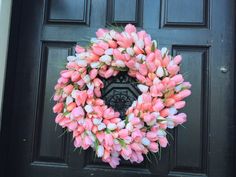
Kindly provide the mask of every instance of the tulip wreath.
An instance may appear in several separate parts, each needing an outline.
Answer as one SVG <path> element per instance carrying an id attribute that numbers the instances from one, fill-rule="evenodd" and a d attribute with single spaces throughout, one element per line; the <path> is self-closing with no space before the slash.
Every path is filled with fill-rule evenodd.
<path id="1" fill-rule="evenodd" d="M 139 163 L 143 161 L 148 152 L 158 152 L 160 148 L 164 148 L 168 145 L 167 134 L 167 128 L 171 129 L 178 125 L 183 124 L 186 120 L 186 113 L 178 113 L 179 109 L 183 108 L 185 104 L 184 98 L 188 97 L 191 93 L 189 89 L 192 85 L 188 82 L 184 82 L 183 76 L 179 73 L 180 67 L 179 65 L 182 59 L 180 55 L 173 57 L 169 56 L 167 48 L 158 49 L 156 41 L 151 39 L 150 35 L 143 31 L 137 31 L 135 26 L 128 24 L 123 31 L 119 32 L 115 30 L 102 29 L 98 29 L 96 33 L 97 38 L 92 38 L 90 46 L 86 48 L 76 45 L 75 50 L 76 52 L 74 56 L 67 56 L 68 62 L 65 70 L 60 71 L 60 77 L 55 87 L 55 92 L 54 99 L 57 103 L 53 108 L 54 113 L 57 113 L 55 122 L 68 131 L 73 133 L 74 146 L 85 150 L 91 147 L 95 152 L 98 157 L 102 158 L 102 161 L 109 163 L 111 167 L 115 168 L 119 163 L 121 157 L 126 160 Z M 127 71 L 128 75 L 136 79 L 138 83 L 137 86 L 140 90 L 141 94 L 126 111 L 126 115 L 124 120 L 120 118 L 119 112 L 114 111 L 113 107 L 108 107 L 101 98 L 101 90 L 104 86 L 103 81 L 98 77 L 107 78 L 114 76 L 123 71 Z"/>

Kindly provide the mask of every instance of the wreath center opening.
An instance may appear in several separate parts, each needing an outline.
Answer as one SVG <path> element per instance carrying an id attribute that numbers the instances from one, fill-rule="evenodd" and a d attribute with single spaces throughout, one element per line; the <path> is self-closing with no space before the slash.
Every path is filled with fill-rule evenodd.
<path id="1" fill-rule="evenodd" d="M 122 71 L 124 72 L 120 72 L 117 76 L 111 77 L 107 79 L 103 78 L 101 78 L 104 84 L 104 88 L 101 90 L 102 94 L 102 98 L 108 106 L 113 108 L 114 110 L 119 112 L 120 114 L 120 118 L 124 120 L 126 111 L 138 97 L 141 93 L 137 86 L 138 83 L 135 78 L 132 78 L 132 77 L 127 74 L 129 73 Z"/>

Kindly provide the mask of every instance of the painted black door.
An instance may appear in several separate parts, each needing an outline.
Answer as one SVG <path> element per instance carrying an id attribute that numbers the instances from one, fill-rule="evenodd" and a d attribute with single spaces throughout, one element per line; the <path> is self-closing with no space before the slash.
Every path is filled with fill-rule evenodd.
<path id="1" fill-rule="evenodd" d="M 155 176 L 192 176 L 229 177 L 234 176 L 233 170 L 233 143 L 234 123 L 233 119 L 234 61 L 234 2 L 229 0 L 81 0 L 26 0 L 22 1 L 14 1 L 13 10 L 13 24 L 16 28 L 12 30 L 10 46 L 3 120 L 5 120 L 7 128 L 3 129 L 6 139 L 5 152 L 5 176 L 36 177 L 71 177 L 104 176 L 109 177 L 138 176 L 142 177 Z M 82 39 L 94 36 L 96 29 L 111 24 L 123 25 L 131 23 L 147 30 L 159 43 L 159 47 L 168 46 L 173 54 L 182 54 L 184 59 L 182 66 L 186 79 L 192 81 L 192 95 L 188 100 L 188 105 L 185 110 L 188 114 L 188 121 L 185 125 L 185 129 L 181 127 L 172 132 L 175 138 L 170 147 L 163 151 L 161 160 L 157 163 L 154 157 L 151 163 L 147 161 L 141 164 L 131 164 L 124 162 L 114 170 L 92 157 L 91 152 L 74 152 L 70 134 L 59 137 L 62 131 L 59 127 L 55 130 L 54 115 L 51 110 L 53 103 L 50 99 L 53 93 L 53 86 L 56 82 L 60 69 L 64 67 L 66 56 L 73 53 L 73 47 L 77 41 L 85 45 L 87 43 Z M 122 94 L 126 97 L 132 97 L 129 92 L 129 84 L 125 84 L 126 90 Z M 108 94 L 114 94 L 120 91 L 118 87 L 112 87 Z M 122 84 L 122 80 L 130 78 L 114 79 L 112 84 Z"/>

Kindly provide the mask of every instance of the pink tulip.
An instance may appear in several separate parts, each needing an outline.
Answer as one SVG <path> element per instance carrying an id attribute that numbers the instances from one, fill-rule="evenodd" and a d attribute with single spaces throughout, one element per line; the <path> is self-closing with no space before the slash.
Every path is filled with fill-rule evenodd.
<path id="1" fill-rule="evenodd" d="M 102 56 L 104 53 L 104 49 L 100 48 L 102 47 L 96 46 L 92 46 L 93 53 L 99 56 Z"/>
<path id="2" fill-rule="evenodd" d="M 165 148 L 167 146 L 168 142 L 166 137 L 161 137 L 160 136 L 159 141 L 160 146 Z"/>
<path id="3" fill-rule="evenodd" d="M 91 120 L 92 119 L 85 119 L 84 126 L 85 130 L 87 130 L 91 131 L 93 126 L 93 124 Z"/>
<path id="4" fill-rule="evenodd" d="M 157 133 L 153 131 L 149 131 L 148 133 L 147 131 L 146 137 L 151 141 L 156 141 L 158 139 L 157 134 Z"/>
<path id="5" fill-rule="evenodd" d="M 95 78 L 93 81 L 95 87 L 98 87 L 103 88 L 104 86 L 103 82 L 98 78 Z"/>
<path id="6" fill-rule="evenodd" d="M 77 106 L 75 102 L 72 102 L 68 104 L 66 108 L 67 111 L 70 112 Z"/>
<path id="7" fill-rule="evenodd" d="M 118 166 L 119 164 L 120 159 L 117 157 L 111 157 L 111 161 L 110 159 L 109 163 L 112 168 L 116 168 L 117 164 Z"/>
<path id="8" fill-rule="evenodd" d="M 58 113 L 62 112 L 62 111 L 64 107 L 63 103 L 59 102 L 61 103 L 57 103 L 53 108 L 53 111 L 54 113 Z"/>
<path id="9" fill-rule="evenodd" d="M 136 55 L 137 54 L 138 55 L 143 53 L 144 51 L 138 47 L 137 46 L 133 46 L 135 47 L 133 48 Z"/>
<path id="10" fill-rule="evenodd" d="M 190 94 L 191 96 L 191 91 L 189 90 L 184 90 L 180 92 L 179 93 L 180 97 L 183 99 L 189 96 Z"/>
<path id="11" fill-rule="evenodd" d="M 76 45 L 75 49 L 76 53 L 81 53 L 85 51 L 85 49 L 79 45 Z"/>
<path id="12" fill-rule="evenodd" d="M 75 100 L 77 105 L 80 106 L 80 105 L 84 105 L 86 101 L 87 97 L 87 95 L 86 91 L 78 91 L 76 96 L 76 100 Z"/>
<path id="13" fill-rule="evenodd" d="M 114 72 L 114 69 L 113 68 L 109 68 L 105 73 L 104 77 L 105 75 L 105 78 L 108 78 L 112 76 Z"/>
<path id="14" fill-rule="evenodd" d="M 187 117 L 185 113 L 181 113 L 179 114 L 175 116 L 174 115 L 173 121 L 174 121 L 176 125 L 183 124 L 185 121 L 186 123 Z"/>
<path id="15" fill-rule="evenodd" d="M 176 85 L 177 85 L 183 82 L 184 80 L 182 75 L 180 74 L 176 75 L 170 79 L 176 83 Z"/>
<path id="16" fill-rule="evenodd" d="M 137 156 L 137 161 L 135 162 L 140 163 L 144 160 L 142 153 L 138 152 L 136 152 Z"/>
<path id="17" fill-rule="evenodd" d="M 139 152 L 142 152 L 144 147 L 142 144 L 137 143 L 133 143 L 129 146 L 131 146 L 132 150 Z"/>
<path id="18" fill-rule="evenodd" d="M 105 134 L 104 140 L 105 146 L 109 147 L 113 145 L 113 138 L 111 134 Z"/>
<path id="19" fill-rule="evenodd" d="M 179 101 L 175 103 L 174 106 L 176 109 L 180 109 L 184 107 L 185 107 L 186 103 L 185 101 Z"/>
<path id="20" fill-rule="evenodd" d="M 71 76 L 74 72 L 75 71 L 69 70 L 64 70 L 60 72 L 61 76 L 64 78 L 70 78 Z"/>
<path id="21" fill-rule="evenodd" d="M 77 83 L 80 88 L 82 88 L 85 84 L 84 80 L 82 79 L 80 79 Z"/>
<path id="22" fill-rule="evenodd" d="M 76 129 L 78 124 L 76 123 L 78 122 L 72 121 L 67 125 L 69 126 L 67 126 L 69 131 L 75 131 L 75 129 Z"/>
<path id="23" fill-rule="evenodd" d="M 124 61 L 125 59 L 124 55 L 122 55 L 122 54 L 118 49 L 114 49 L 113 51 L 113 55 L 116 60 L 120 60 Z"/>
<path id="24" fill-rule="evenodd" d="M 188 88 L 188 89 L 191 88 L 192 85 L 188 82 L 184 82 L 182 83 L 183 87 Z"/>
<path id="25" fill-rule="evenodd" d="M 153 109 L 153 110 L 157 112 L 161 111 L 164 107 L 164 104 L 163 103 L 160 99 L 154 104 Z"/>
<path id="26" fill-rule="evenodd" d="M 139 71 L 143 76 L 146 76 L 148 72 L 146 64 L 140 64 Z"/>
<path id="27" fill-rule="evenodd" d="M 95 87 L 94 92 L 97 98 L 98 96 L 98 98 L 101 97 L 101 92 L 100 88 L 96 88 Z"/>
<path id="28" fill-rule="evenodd" d="M 133 131 L 131 136 L 133 140 L 138 142 L 139 141 L 142 139 L 142 134 L 140 130 L 136 130 L 134 131 Z"/>
<path id="29" fill-rule="evenodd" d="M 71 76 L 71 80 L 72 82 L 76 82 L 80 80 L 81 78 L 81 74 L 77 71 L 75 71 Z"/>
<path id="30" fill-rule="evenodd" d="M 64 128 L 66 128 L 66 127 L 71 121 L 69 118 L 65 117 L 59 122 L 59 125 Z"/>
<path id="31" fill-rule="evenodd" d="M 81 136 L 77 136 L 74 141 L 74 146 L 77 148 L 81 147 L 82 143 L 82 139 Z"/>
<path id="32" fill-rule="evenodd" d="M 126 160 L 130 159 L 131 155 L 132 155 L 132 151 L 129 145 L 128 145 L 124 147 L 123 147 L 121 151 L 121 156 Z"/>
<path id="33" fill-rule="evenodd" d="M 161 117 L 162 116 L 163 117 L 167 117 L 169 114 L 169 110 L 170 109 L 166 108 L 164 109 L 160 112 Z"/>
<path id="34" fill-rule="evenodd" d="M 117 48 L 117 43 L 113 40 L 109 40 L 108 43 L 110 48 Z"/>
<path id="35" fill-rule="evenodd" d="M 105 137 L 104 133 L 102 132 L 100 132 L 96 134 L 96 136 L 99 142 L 102 143 L 104 141 Z"/>
<path id="36" fill-rule="evenodd" d="M 59 101 L 62 97 L 61 95 L 55 94 L 53 97 L 54 102 L 55 101 Z"/>
<path id="37" fill-rule="evenodd" d="M 63 88 L 64 93 L 68 94 L 67 95 L 71 94 L 72 90 L 73 92 L 74 86 L 70 84 L 68 85 L 67 86 Z"/>
<path id="38" fill-rule="evenodd" d="M 95 79 L 98 73 L 98 70 L 96 69 L 92 69 L 89 73 L 90 78 L 91 80 Z"/>
<path id="39" fill-rule="evenodd" d="M 102 160 L 105 162 L 109 162 L 110 160 L 110 151 L 109 151 L 105 149 L 104 152 L 104 156 L 103 154 Z"/>
<path id="40" fill-rule="evenodd" d="M 176 55 L 178 56 L 175 56 L 173 60 L 175 64 L 179 65 L 178 64 L 181 62 L 182 58 L 181 55 Z"/>
<path id="41" fill-rule="evenodd" d="M 180 69 L 180 67 L 176 65 L 168 65 L 167 67 L 167 71 L 172 75 L 174 75 L 178 73 Z"/>
<path id="42" fill-rule="evenodd" d="M 100 38 L 102 37 L 108 33 L 108 30 L 104 29 L 101 29 L 101 28 L 97 30 L 96 35 L 99 39 Z"/>
<path id="43" fill-rule="evenodd" d="M 89 148 L 93 143 L 90 137 L 89 136 L 85 136 L 82 143 L 82 148 L 85 150 Z"/>
<path id="44" fill-rule="evenodd" d="M 127 24 L 125 27 L 125 31 L 128 33 L 134 33 L 132 32 L 136 33 L 136 27 L 135 26 L 131 24 Z"/>
<path id="45" fill-rule="evenodd" d="M 159 151 L 158 144 L 154 142 L 153 143 L 152 141 L 148 147 L 150 151 L 155 153 Z"/>
<path id="46" fill-rule="evenodd" d="M 171 98 L 169 98 L 165 100 L 165 106 L 170 107 L 174 104 L 175 104 L 175 99 Z"/>
<path id="47" fill-rule="evenodd" d="M 76 130 L 78 134 L 82 134 L 84 131 L 85 130 L 83 126 L 79 125 L 77 128 L 77 130 Z"/>
<path id="48" fill-rule="evenodd" d="M 59 123 L 64 117 L 62 113 L 60 113 L 56 116 L 55 121 L 57 123 Z"/>
<path id="49" fill-rule="evenodd" d="M 80 105 L 79 107 L 74 108 L 71 113 L 75 118 L 83 118 L 85 114 L 83 109 Z"/>
<path id="50" fill-rule="evenodd" d="M 105 50 L 109 48 L 109 45 L 105 42 L 102 41 L 98 43 L 98 46 L 103 49 Z"/>

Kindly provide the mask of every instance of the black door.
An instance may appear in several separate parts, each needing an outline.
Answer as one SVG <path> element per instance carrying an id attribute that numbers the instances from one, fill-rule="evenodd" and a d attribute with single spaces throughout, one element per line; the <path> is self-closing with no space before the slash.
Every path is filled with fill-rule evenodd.
<path id="1" fill-rule="evenodd" d="M 234 107 L 234 23 L 234 1 L 228 0 L 49 0 L 25 1 L 15 0 L 13 6 L 12 25 L 5 94 L 1 148 L 1 165 L 5 170 L 4 177 L 10 176 L 29 177 L 75 177 L 100 176 L 109 177 L 138 176 L 143 177 L 154 176 L 223 177 L 233 177 L 234 153 L 234 141 L 235 123 L 233 115 Z M 74 152 L 70 134 L 59 137 L 63 132 L 59 127 L 55 130 L 54 115 L 51 109 L 54 103 L 50 99 L 53 93 L 53 87 L 56 82 L 59 72 L 64 66 L 67 55 L 73 54 L 73 47 L 77 41 L 85 45 L 84 39 L 94 36 L 97 28 L 104 27 L 108 24 L 124 25 L 130 23 L 146 30 L 158 41 L 160 47 L 165 46 L 169 48 L 173 54 L 181 54 L 184 59 L 182 66 L 186 79 L 193 84 L 191 97 L 187 100 L 188 106 L 184 109 L 188 114 L 188 121 L 185 125 L 186 129 L 181 127 L 172 132 L 174 136 L 171 146 L 162 151 L 162 158 L 157 162 L 154 157 L 151 164 L 148 160 L 140 164 L 132 164 L 124 162 L 115 170 L 93 158 L 90 152 Z M 118 87 L 113 86 L 109 91 L 110 97 L 117 92 L 127 98 L 136 98 L 130 92 L 130 85 L 121 81 L 130 79 L 126 76 L 122 78 L 114 79 L 111 84 L 123 84 L 126 89 L 121 92 Z M 113 96 L 114 107 L 117 99 Z"/>

